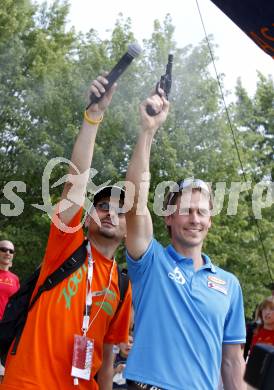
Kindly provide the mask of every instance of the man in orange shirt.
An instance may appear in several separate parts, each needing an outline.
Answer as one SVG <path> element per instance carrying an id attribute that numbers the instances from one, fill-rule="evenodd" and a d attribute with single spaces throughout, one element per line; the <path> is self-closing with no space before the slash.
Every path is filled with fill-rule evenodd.
<path id="1" fill-rule="evenodd" d="M 130 321 L 131 299 L 131 291 L 128 287 L 122 306 L 118 308 L 120 296 L 118 284 L 118 273 L 114 255 L 126 232 L 125 216 L 122 209 L 124 192 L 114 185 L 98 190 L 94 197 L 93 206 L 86 221 L 88 229 L 87 259 L 79 269 L 52 289 L 42 294 L 30 311 L 15 355 L 7 354 L 6 371 L 2 386 L 2 390 L 27 390 L 90 389 L 97 389 L 112 390 L 113 366 L 113 345 L 127 341 Z M 46 277 L 55 270 L 80 246 L 84 239 L 84 234 L 81 225 L 82 206 L 84 201 L 98 125 L 102 121 L 105 110 L 110 103 L 115 87 L 114 85 L 96 104 L 92 104 L 85 114 L 83 124 L 74 145 L 68 177 L 64 187 L 62 197 L 52 221 L 48 242 L 38 282 L 34 294 Z M 100 76 L 91 84 L 91 92 L 98 96 L 105 92 L 104 87 L 108 82 L 104 77 Z"/>

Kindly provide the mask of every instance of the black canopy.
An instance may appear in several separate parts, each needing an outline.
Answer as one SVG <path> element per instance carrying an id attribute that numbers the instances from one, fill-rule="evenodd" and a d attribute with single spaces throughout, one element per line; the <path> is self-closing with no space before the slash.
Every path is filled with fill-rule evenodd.
<path id="1" fill-rule="evenodd" d="M 210 0 L 218 7 L 262 49 L 274 59 L 274 4 L 273 0 Z"/>

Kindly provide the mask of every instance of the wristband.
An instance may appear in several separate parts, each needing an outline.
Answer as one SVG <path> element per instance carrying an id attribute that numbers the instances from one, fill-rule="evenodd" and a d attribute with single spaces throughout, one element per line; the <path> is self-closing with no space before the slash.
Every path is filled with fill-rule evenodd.
<path id="1" fill-rule="evenodd" d="M 98 120 L 95 120 L 91 119 L 88 115 L 87 110 L 85 110 L 84 113 L 84 118 L 86 121 L 88 123 L 92 125 L 96 125 L 102 122 L 103 118 L 103 113 L 101 116 Z"/>

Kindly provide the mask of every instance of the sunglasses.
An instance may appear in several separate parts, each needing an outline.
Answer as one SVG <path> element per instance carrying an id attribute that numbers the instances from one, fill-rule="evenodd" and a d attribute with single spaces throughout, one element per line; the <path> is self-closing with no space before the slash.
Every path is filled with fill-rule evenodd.
<path id="1" fill-rule="evenodd" d="M 95 206 L 95 208 L 105 212 L 113 211 L 119 216 L 124 215 L 125 213 L 123 207 L 120 207 L 112 204 L 108 202 L 98 202 Z"/>
<path id="2" fill-rule="evenodd" d="M 15 252 L 15 250 L 13 249 L 8 248 L 4 247 L 0 247 L 0 251 L 4 253 L 8 253 L 9 251 L 10 254 L 14 254 Z"/>

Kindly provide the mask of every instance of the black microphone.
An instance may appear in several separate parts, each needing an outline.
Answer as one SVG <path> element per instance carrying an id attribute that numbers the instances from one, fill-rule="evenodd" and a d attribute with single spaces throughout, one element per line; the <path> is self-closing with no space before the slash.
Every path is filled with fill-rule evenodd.
<path id="1" fill-rule="evenodd" d="M 134 58 L 138 56 L 142 50 L 138 43 L 133 43 L 128 45 L 128 50 L 119 61 L 111 71 L 106 77 L 107 81 L 108 79 L 108 84 L 104 86 L 106 92 L 108 91 L 115 82 L 117 80 L 130 64 Z M 101 96 L 97 97 L 94 93 L 90 93 L 90 101 L 87 107 L 85 108 L 88 109 L 93 103 L 98 103 L 105 93 L 101 94 Z"/>

